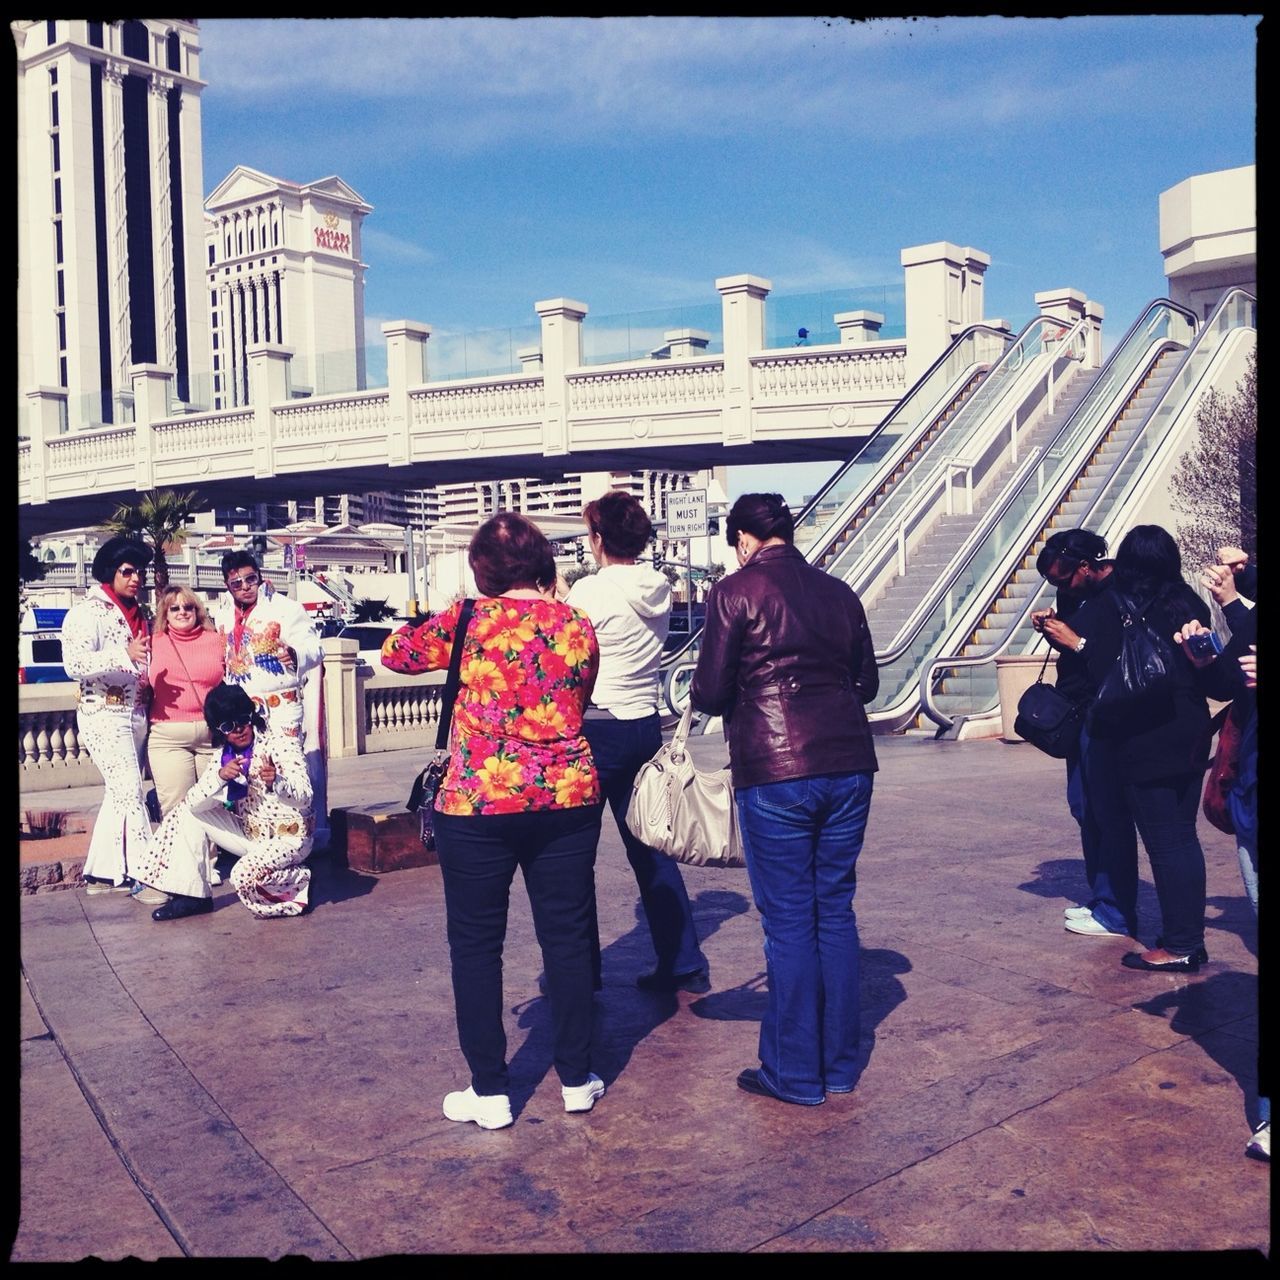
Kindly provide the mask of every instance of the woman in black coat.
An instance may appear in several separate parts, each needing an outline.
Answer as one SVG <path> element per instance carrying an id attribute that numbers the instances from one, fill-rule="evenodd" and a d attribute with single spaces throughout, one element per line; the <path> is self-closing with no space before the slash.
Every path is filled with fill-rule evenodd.
<path id="1" fill-rule="evenodd" d="M 1199 674 L 1172 637 L 1190 618 L 1208 626 L 1209 608 L 1182 578 L 1180 553 L 1171 535 L 1159 525 L 1141 525 L 1129 531 L 1115 554 L 1114 589 L 1085 604 L 1072 620 L 1073 630 L 1084 639 L 1083 653 L 1093 682 L 1100 690 L 1121 652 L 1125 614 L 1146 620 L 1165 644 L 1170 675 L 1157 694 L 1116 710 L 1096 701 L 1088 714 L 1088 745 L 1084 762 L 1088 803 L 1100 830 L 1100 859 L 1110 883 L 1113 898 L 1092 905 L 1105 936 L 1136 936 L 1138 876 L 1134 827 L 1147 851 L 1160 904 L 1164 932 L 1152 950 L 1122 956 L 1124 966 L 1138 970 L 1193 972 L 1209 960 L 1204 948 L 1205 863 L 1196 828 L 1210 733 L 1208 709 Z"/>

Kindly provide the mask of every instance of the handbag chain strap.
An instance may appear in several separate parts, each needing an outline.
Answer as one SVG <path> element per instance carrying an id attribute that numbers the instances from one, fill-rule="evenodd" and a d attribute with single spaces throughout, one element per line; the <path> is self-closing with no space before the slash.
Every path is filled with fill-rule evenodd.
<path id="1" fill-rule="evenodd" d="M 459 692 L 462 652 L 476 601 L 472 598 L 465 598 L 462 604 L 456 629 L 447 678 L 441 697 L 441 709 L 437 735 L 436 750 L 443 751 L 447 748 L 448 738 L 454 706 Z"/>
<path id="2" fill-rule="evenodd" d="M 1037 676 L 1036 683 L 1038 684 L 1043 682 L 1045 674 L 1049 661 L 1053 654 L 1053 646 L 1049 643 L 1049 639 L 1046 635 L 1044 638 L 1047 645 L 1047 649 L 1043 663 Z"/>

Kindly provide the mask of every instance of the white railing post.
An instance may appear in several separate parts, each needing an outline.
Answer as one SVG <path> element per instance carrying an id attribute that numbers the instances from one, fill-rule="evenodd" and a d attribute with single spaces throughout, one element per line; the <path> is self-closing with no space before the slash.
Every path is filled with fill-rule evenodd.
<path id="1" fill-rule="evenodd" d="M 47 499 L 48 442 L 64 433 L 67 409 L 67 393 L 62 389 L 44 386 L 26 393 L 31 440 L 30 451 L 30 500 L 32 504 L 43 504 Z"/>
<path id="2" fill-rule="evenodd" d="M 906 531 L 905 522 L 900 522 L 898 527 L 896 543 L 897 547 L 898 570 L 899 576 L 906 573 Z"/>
<path id="3" fill-rule="evenodd" d="M 589 309 L 587 304 L 564 297 L 536 302 L 534 307 L 541 320 L 541 343 L 544 393 L 543 456 L 556 456 L 568 453 L 570 448 L 568 422 L 569 401 L 567 375 L 570 370 L 581 368 L 583 361 L 582 322 Z"/>
<path id="4" fill-rule="evenodd" d="M 834 314 L 833 318 L 839 332 L 841 345 L 856 345 L 878 340 L 880 331 L 885 319 L 884 314 L 866 310 L 858 310 Z"/>
<path id="5" fill-rule="evenodd" d="M 295 349 L 277 344 L 260 343 L 248 348 L 250 398 L 254 419 L 253 462 L 255 478 L 267 478 L 275 475 L 274 454 L 275 426 L 274 405 L 288 400 L 290 392 L 290 362 Z"/>
<path id="6" fill-rule="evenodd" d="M 357 675 L 359 645 L 356 640 L 331 637 L 323 639 L 323 696 L 328 757 L 333 758 L 347 758 L 364 753 L 364 713 Z"/>
<path id="7" fill-rule="evenodd" d="M 717 278 L 716 287 L 722 298 L 722 326 L 724 346 L 724 389 L 723 424 L 725 445 L 750 443 L 753 438 L 751 415 L 752 384 L 750 357 L 763 349 L 765 338 L 765 300 L 772 289 L 771 281 L 749 274 Z"/>
<path id="8" fill-rule="evenodd" d="M 387 346 L 388 407 L 387 416 L 387 461 L 390 466 L 406 465 L 410 460 L 411 408 L 408 388 L 421 385 L 428 380 L 427 346 L 432 330 L 430 325 L 403 320 L 385 322 L 381 327 Z"/>
<path id="9" fill-rule="evenodd" d="M 170 368 L 152 364 L 134 364 L 129 367 L 134 403 L 134 431 L 135 487 L 139 492 L 154 488 L 155 440 L 155 424 L 168 417 L 169 405 L 169 384 L 174 375 Z"/>

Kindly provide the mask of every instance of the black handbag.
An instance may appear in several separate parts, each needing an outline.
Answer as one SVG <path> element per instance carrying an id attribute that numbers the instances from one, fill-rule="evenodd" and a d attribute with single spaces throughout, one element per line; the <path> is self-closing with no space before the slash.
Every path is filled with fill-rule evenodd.
<path id="1" fill-rule="evenodd" d="M 447 746 L 453 711 L 459 690 L 462 653 L 475 603 L 475 599 L 467 598 L 463 602 L 459 615 L 447 678 L 442 691 L 435 755 L 415 778 L 406 805 L 407 810 L 420 814 L 420 835 L 425 847 L 434 850 L 436 846 L 433 817 L 435 797 L 443 780 L 448 765 Z"/>
<path id="2" fill-rule="evenodd" d="M 1172 698 L 1174 657 L 1171 646 L 1147 621 L 1144 615 L 1149 605 L 1140 607 L 1128 597 L 1114 590 L 1112 595 L 1122 622 L 1121 647 L 1115 663 L 1100 684 L 1091 709 L 1089 723 L 1090 731 L 1104 734 L 1122 729 L 1147 718 Z"/>
<path id="3" fill-rule="evenodd" d="M 1019 736 L 1053 758 L 1063 759 L 1077 752 L 1085 708 L 1073 703 L 1053 686 L 1044 683 L 1044 677 L 1052 649 L 1047 653 L 1035 683 L 1024 692 L 1019 700 L 1013 729 Z"/>

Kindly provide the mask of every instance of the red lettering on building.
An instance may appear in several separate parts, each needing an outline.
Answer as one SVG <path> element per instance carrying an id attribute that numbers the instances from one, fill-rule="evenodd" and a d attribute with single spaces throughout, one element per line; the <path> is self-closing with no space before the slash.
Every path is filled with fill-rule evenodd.
<path id="1" fill-rule="evenodd" d="M 317 247 L 345 253 L 350 253 L 350 235 L 326 228 L 314 227 L 314 234 Z"/>

